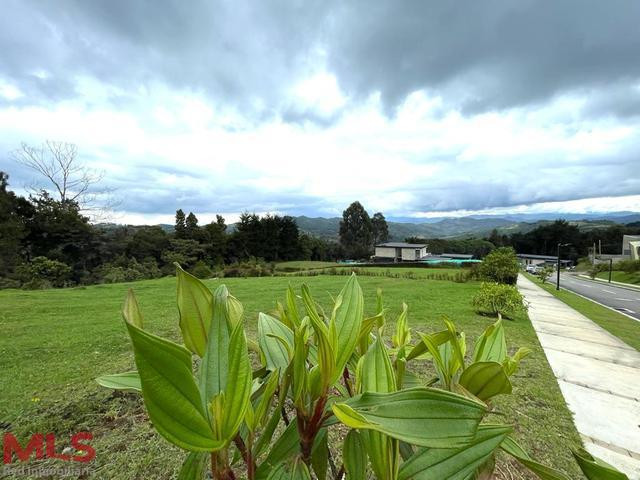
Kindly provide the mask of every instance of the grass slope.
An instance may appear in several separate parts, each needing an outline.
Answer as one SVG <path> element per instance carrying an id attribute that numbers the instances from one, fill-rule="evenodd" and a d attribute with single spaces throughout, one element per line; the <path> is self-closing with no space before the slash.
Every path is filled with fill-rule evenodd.
<path id="1" fill-rule="evenodd" d="M 621 271 L 612 271 L 612 280 L 618 282 L 627 283 L 629 284 L 640 285 L 640 272 L 629 273 Z M 598 273 L 597 277 L 601 279 L 608 280 L 609 276 L 609 271 Z"/>
<path id="2" fill-rule="evenodd" d="M 528 274 L 524 274 L 531 280 L 561 300 L 568 305 L 584 315 L 618 338 L 634 348 L 640 351 L 640 322 L 634 320 L 613 310 L 609 309 L 567 290 L 562 289 L 558 292 L 553 283 L 548 283 L 542 284 L 538 278 Z"/>
<path id="3" fill-rule="evenodd" d="M 97 456 L 91 465 L 96 469 L 91 478 L 127 479 L 132 478 L 174 478 L 184 456 L 183 452 L 167 443 L 154 432 L 147 420 L 140 398 L 136 395 L 114 393 L 96 386 L 94 377 L 134 369 L 132 349 L 119 313 L 127 288 L 134 288 L 145 316 L 145 326 L 152 332 L 178 340 L 179 333 L 175 303 L 175 279 L 167 278 L 128 284 L 105 285 L 74 289 L 37 291 L 1 291 L 0 335 L 0 427 L 17 434 L 23 442 L 32 432 L 55 432 L 63 438 L 79 430 L 93 431 Z M 514 423 L 517 439 L 535 458 L 566 471 L 571 478 L 579 477 L 569 449 L 580 441 L 555 379 L 527 318 L 505 323 L 510 354 L 519 346 L 531 347 L 534 353 L 526 359 L 514 379 L 514 395 L 498 398 L 489 421 Z M 391 307 L 386 334 L 390 335 L 402 301 L 408 302 L 410 324 L 415 330 L 434 331 L 442 328 L 441 317 L 445 315 L 454 320 L 467 337 L 470 352 L 476 336 L 495 319 L 478 316 L 471 309 L 470 302 L 479 285 L 475 282 L 463 283 L 407 280 L 381 277 L 361 277 L 359 281 L 364 291 L 367 315 L 374 312 L 376 288 L 382 287 L 387 307 Z M 339 276 L 299 277 L 225 278 L 229 290 L 244 303 L 248 335 L 255 335 L 257 312 L 272 310 L 277 299 L 281 299 L 289 281 L 297 290 L 304 281 L 310 286 L 317 300 L 328 306 L 332 295 L 338 293 L 346 278 Z M 500 478 L 531 478 L 514 465 L 505 462 L 499 464 Z M 432 375 L 426 362 L 411 363 L 414 370 L 427 376 Z M 213 289 L 221 281 L 209 280 L 207 285 Z"/>

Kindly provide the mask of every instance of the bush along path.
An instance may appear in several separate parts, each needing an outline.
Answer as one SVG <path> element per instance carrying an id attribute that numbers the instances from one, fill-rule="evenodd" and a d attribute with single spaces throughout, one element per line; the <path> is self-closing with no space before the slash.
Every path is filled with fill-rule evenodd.
<path id="1" fill-rule="evenodd" d="M 517 285 L 529 305 L 529 317 L 556 377 L 569 408 L 573 412 L 575 425 L 581 435 L 587 451 L 626 472 L 631 479 L 640 479 L 640 353 L 609 333 L 520 274 Z"/>

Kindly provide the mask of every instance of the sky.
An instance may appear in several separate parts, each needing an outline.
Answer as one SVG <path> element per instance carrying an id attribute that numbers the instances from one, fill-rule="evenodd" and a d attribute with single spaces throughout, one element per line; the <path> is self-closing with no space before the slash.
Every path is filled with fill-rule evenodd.
<path id="1" fill-rule="evenodd" d="M 77 144 L 79 161 L 104 173 L 103 183 L 119 201 L 112 220 L 124 223 L 171 223 L 176 208 L 195 212 L 203 224 L 219 213 L 232 221 L 243 211 L 333 217 L 357 199 L 371 212 L 382 211 L 389 217 L 428 217 L 479 213 L 640 211 L 640 1 L 565 0 L 558 2 L 522 0 L 414 1 L 307 1 L 59 0 L 55 1 L 5 0 L 0 18 L 0 169 L 9 173 L 11 189 L 22 192 L 35 175 L 15 161 L 12 153 L 23 143 L 36 146 L 49 139 Z"/>

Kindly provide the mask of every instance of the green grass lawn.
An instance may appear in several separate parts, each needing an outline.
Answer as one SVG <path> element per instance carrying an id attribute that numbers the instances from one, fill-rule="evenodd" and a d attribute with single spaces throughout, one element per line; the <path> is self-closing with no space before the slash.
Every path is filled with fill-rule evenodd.
<path id="1" fill-rule="evenodd" d="M 437 279 L 438 277 L 445 276 L 449 279 L 453 278 L 458 274 L 465 274 L 469 270 L 460 268 L 430 268 L 408 267 L 386 267 L 382 266 L 378 267 L 366 267 L 356 266 L 354 267 L 337 267 L 338 270 L 350 271 L 354 269 L 363 272 L 366 276 L 366 272 L 371 272 L 380 275 L 384 275 L 392 277 L 396 276 L 400 277 L 405 276 L 411 276 L 417 278 L 424 278 Z"/>
<path id="2" fill-rule="evenodd" d="M 568 305 L 584 315 L 618 338 L 634 348 L 640 351 L 640 322 L 634 320 L 617 312 L 593 302 L 572 292 L 563 289 L 557 291 L 554 284 L 548 282 L 544 284 L 536 277 L 528 274 L 524 274 L 531 280 L 561 300 Z"/>
<path id="3" fill-rule="evenodd" d="M 83 288 L 26 292 L 14 290 L 0 291 L 0 386 L 0 428 L 16 433 L 22 441 L 33 432 L 54 432 L 63 437 L 80 430 L 93 431 L 97 456 L 92 465 L 97 468 L 94 478 L 174 478 L 184 454 L 158 436 L 148 423 L 140 398 L 132 394 L 115 393 L 97 386 L 94 377 L 134 369 L 132 349 L 119 311 L 128 288 L 134 287 L 145 318 L 145 327 L 155 333 L 177 340 L 179 335 L 175 302 L 175 279 L 167 278 L 127 284 L 103 285 Z M 572 478 L 579 477 L 568 447 L 578 446 L 580 441 L 555 379 L 528 319 L 505 322 L 510 354 L 521 345 L 533 350 L 513 379 L 515 394 L 498 398 L 489 421 L 514 423 L 517 438 L 534 457 L 563 470 Z M 442 329 L 441 317 L 446 314 L 466 333 L 470 352 L 475 339 L 494 319 L 476 315 L 469 304 L 480 284 L 412 280 L 381 277 L 361 277 L 359 281 L 364 291 L 367 315 L 374 312 L 376 288 L 383 288 L 386 306 L 392 307 L 388 319 L 395 319 L 404 300 L 409 306 L 409 320 L 412 327 L 426 332 Z M 257 312 L 272 310 L 277 299 L 282 299 L 287 284 L 297 288 L 306 281 L 318 301 L 329 306 L 331 295 L 337 295 L 346 277 L 325 275 L 312 277 L 229 278 L 224 280 L 232 293 L 244 303 L 248 335 L 255 335 Z M 500 463 L 501 479 L 533 478 L 511 463 Z M 416 372 L 429 375 L 426 361 L 410 364 Z M 208 280 L 207 285 L 214 288 L 222 280 Z M 394 323 L 390 320 L 386 333 L 390 335 Z"/>
<path id="4" fill-rule="evenodd" d="M 640 285 L 640 272 L 627 273 L 622 271 L 612 271 L 612 280 L 618 282 L 627 283 L 635 285 Z M 597 278 L 608 280 L 609 276 L 609 271 L 605 272 L 601 272 L 597 274 Z"/>

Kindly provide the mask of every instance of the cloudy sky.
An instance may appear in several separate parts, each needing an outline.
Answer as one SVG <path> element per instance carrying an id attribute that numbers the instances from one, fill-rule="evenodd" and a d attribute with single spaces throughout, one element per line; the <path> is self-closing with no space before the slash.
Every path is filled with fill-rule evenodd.
<path id="1" fill-rule="evenodd" d="M 3 0 L 0 18 L 0 170 L 9 171 L 11 186 L 19 191 L 33 176 L 13 161 L 10 153 L 23 142 L 36 145 L 48 139 L 77 143 L 82 161 L 106 173 L 104 182 L 121 198 L 117 220 L 138 223 L 170 222 L 176 208 L 196 212 L 203 221 L 220 212 L 232 218 L 243 210 L 333 217 L 358 198 L 371 212 L 381 210 L 388 216 L 419 217 L 475 212 L 604 211 L 640 209 L 640 2 L 629 0 L 346 1 L 308 1 L 59 0 L 53 1 Z"/>

